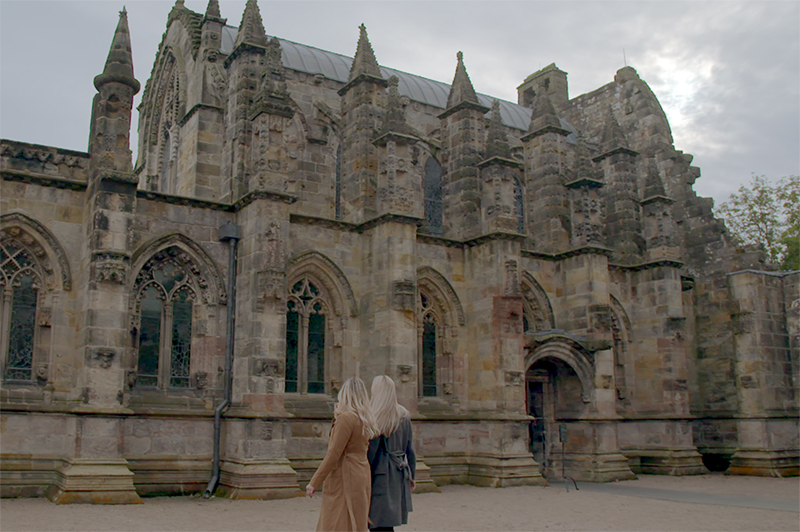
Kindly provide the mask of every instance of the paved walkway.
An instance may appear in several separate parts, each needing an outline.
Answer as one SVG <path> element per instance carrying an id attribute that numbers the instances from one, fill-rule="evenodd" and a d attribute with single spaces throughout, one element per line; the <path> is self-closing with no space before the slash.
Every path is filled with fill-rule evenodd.
<path id="1" fill-rule="evenodd" d="M 776 531 L 799 532 L 800 479 L 748 478 L 715 474 L 693 477 L 667 477 L 643 475 L 637 480 L 608 484 L 579 483 L 577 492 L 571 485 L 568 493 L 560 480 L 545 486 L 496 489 L 467 486 L 443 486 L 441 493 L 416 494 L 413 498 L 414 510 L 407 525 L 399 528 L 397 532 L 504 531 L 610 531 L 617 532 Z M 253 531 L 306 531 L 315 529 L 320 509 L 321 497 L 266 501 L 233 501 L 221 498 L 204 499 L 186 496 L 146 498 L 141 505 L 108 506 L 92 505 L 56 505 L 45 499 L 5 499 L 0 502 L 0 529 L 4 532 L 29 531 L 124 532 L 181 531 L 204 532 Z"/>
<path id="2" fill-rule="evenodd" d="M 723 494 L 689 492 L 666 489 L 643 487 L 634 485 L 579 483 L 578 488 L 586 491 L 616 495 L 699 504 L 784 511 L 800 513 L 800 500 L 796 499 L 773 498 L 763 497 L 753 495 L 743 496 Z M 570 489 L 574 489 L 573 484 L 569 483 Z M 791 497 L 791 492 L 786 494 Z"/>

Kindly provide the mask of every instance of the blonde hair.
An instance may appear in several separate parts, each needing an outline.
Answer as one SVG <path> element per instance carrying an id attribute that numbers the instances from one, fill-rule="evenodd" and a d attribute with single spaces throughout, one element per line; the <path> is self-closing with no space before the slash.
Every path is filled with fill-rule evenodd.
<path id="1" fill-rule="evenodd" d="M 364 383 L 359 377 L 351 377 L 344 382 L 338 394 L 338 402 L 335 407 L 334 414 L 338 416 L 346 412 L 350 412 L 356 415 L 362 422 L 362 431 L 364 435 L 371 439 L 378 435 L 375 424 L 373 415 L 368 405 L 369 400 L 366 388 Z"/>
<path id="2" fill-rule="evenodd" d="M 379 434 L 388 436 L 398 429 L 401 422 L 402 418 L 410 416 L 408 410 L 397 402 L 395 383 L 391 378 L 385 375 L 375 376 L 373 380 L 371 388 L 372 395 L 371 400 L 371 408 L 377 430 Z"/>

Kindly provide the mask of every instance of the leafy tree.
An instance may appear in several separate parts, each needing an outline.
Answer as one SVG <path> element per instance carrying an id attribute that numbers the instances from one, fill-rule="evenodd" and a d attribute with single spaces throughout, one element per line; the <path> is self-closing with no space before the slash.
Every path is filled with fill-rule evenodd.
<path id="1" fill-rule="evenodd" d="M 771 262 L 786 270 L 800 270 L 800 176 L 790 176 L 782 178 L 774 185 L 764 176 L 753 176 L 749 186 L 741 186 L 737 193 L 732 194 L 730 200 L 717 207 L 717 215 L 723 218 L 731 235 L 741 243 L 762 246 Z"/>

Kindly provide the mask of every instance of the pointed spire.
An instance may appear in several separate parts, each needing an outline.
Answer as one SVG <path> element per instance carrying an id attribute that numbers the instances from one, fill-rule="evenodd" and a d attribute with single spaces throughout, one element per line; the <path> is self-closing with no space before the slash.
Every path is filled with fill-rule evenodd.
<path id="1" fill-rule="evenodd" d="M 447 105 L 447 110 L 461 103 L 466 102 L 479 103 L 477 96 L 463 62 L 463 52 L 459 51 L 457 54 L 457 66 L 453 82 L 448 96 Z"/>
<path id="2" fill-rule="evenodd" d="M 602 150 L 605 152 L 609 152 L 618 149 L 629 149 L 628 143 L 620 125 L 614 116 L 610 106 L 608 106 L 606 122 L 601 141 Z"/>
<path id="3" fill-rule="evenodd" d="M 360 33 L 355 56 L 350 71 L 349 82 L 360 76 L 365 75 L 378 78 L 382 78 L 379 66 L 367 34 L 366 26 L 362 23 L 359 27 Z"/>
<path id="4" fill-rule="evenodd" d="M 244 43 L 263 47 L 267 45 L 267 39 L 257 2 L 256 0 L 247 0 L 241 23 L 238 32 L 234 47 L 235 48 Z"/>
<path id="5" fill-rule="evenodd" d="M 548 128 L 563 129 L 554 107 L 547 93 L 542 86 L 534 97 L 534 103 L 528 132 L 533 132 Z"/>
<path id="6" fill-rule="evenodd" d="M 218 0 L 209 0 L 205 14 L 205 19 L 221 19 L 221 15 L 220 8 Z"/>
<path id="7" fill-rule="evenodd" d="M 660 176 L 656 162 L 655 157 L 651 157 L 648 161 L 647 168 L 647 173 L 645 183 L 644 197 L 645 199 L 657 197 L 666 197 L 667 195 L 662 180 Z"/>
<path id="8" fill-rule="evenodd" d="M 503 127 L 501 116 L 500 105 L 499 100 L 494 100 L 492 105 L 490 121 L 487 136 L 487 140 L 486 159 L 493 157 L 511 158 L 511 152 L 506 133 Z"/>
<path id="9" fill-rule="evenodd" d="M 391 76 L 388 80 L 389 87 L 388 90 L 387 107 L 380 133 L 380 137 L 389 133 L 397 133 L 402 135 L 419 137 L 419 133 L 415 130 L 407 123 L 404 110 L 402 106 L 401 99 L 398 89 L 399 80 L 397 76 Z"/>
<path id="10" fill-rule="evenodd" d="M 583 135 L 578 135 L 576 143 L 576 165 L 575 176 L 577 180 L 593 179 L 597 179 L 597 172 L 591 161 L 589 154 L 589 150 L 587 146 Z"/>
<path id="11" fill-rule="evenodd" d="M 131 47 L 127 16 L 127 12 L 123 6 L 111 46 L 104 69 L 103 73 L 94 78 L 94 84 L 98 91 L 105 83 L 116 82 L 127 85 L 134 90 L 134 94 L 138 93 L 141 84 L 134 78 Z"/>

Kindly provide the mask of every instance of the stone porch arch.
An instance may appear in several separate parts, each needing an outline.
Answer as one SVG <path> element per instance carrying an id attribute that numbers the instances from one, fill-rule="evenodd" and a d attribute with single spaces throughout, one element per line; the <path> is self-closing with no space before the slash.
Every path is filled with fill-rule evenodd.
<path id="1" fill-rule="evenodd" d="M 594 396 L 594 388 L 593 383 L 594 369 L 582 351 L 571 342 L 565 339 L 554 339 L 536 347 L 526 355 L 524 365 L 526 373 L 535 363 L 548 358 L 553 358 L 561 361 L 568 365 L 575 372 L 579 379 L 582 387 L 581 398 L 584 403 L 590 403 Z"/>
<path id="2" fill-rule="evenodd" d="M 523 300 L 523 310 L 528 324 L 532 331 L 551 329 L 555 329 L 555 318 L 551 303 L 545 291 L 532 275 L 527 271 L 523 271 L 521 277 L 520 281 Z"/>

